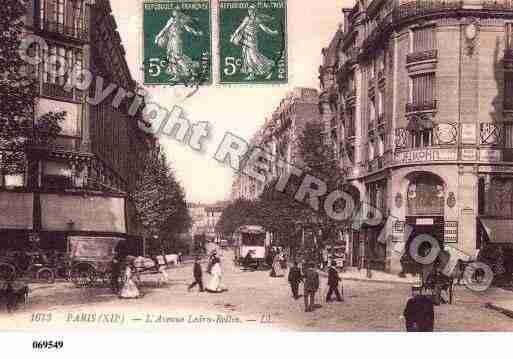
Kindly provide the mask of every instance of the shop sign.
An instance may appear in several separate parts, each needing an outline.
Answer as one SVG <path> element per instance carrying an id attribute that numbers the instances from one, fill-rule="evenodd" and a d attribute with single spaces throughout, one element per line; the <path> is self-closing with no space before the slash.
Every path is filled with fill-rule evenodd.
<path id="1" fill-rule="evenodd" d="M 401 164 L 423 162 L 450 161 L 457 161 L 457 150 L 452 148 L 450 149 L 427 148 L 425 149 L 413 150 L 409 151 L 397 152 L 395 154 L 395 163 Z"/>
<path id="2" fill-rule="evenodd" d="M 509 166 L 480 166 L 479 169 L 480 172 L 513 172 L 513 167 Z"/>
<path id="3" fill-rule="evenodd" d="M 477 139 L 477 132 L 476 125 L 471 123 L 462 123 L 461 126 L 461 143 L 464 144 L 475 144 Z"/>

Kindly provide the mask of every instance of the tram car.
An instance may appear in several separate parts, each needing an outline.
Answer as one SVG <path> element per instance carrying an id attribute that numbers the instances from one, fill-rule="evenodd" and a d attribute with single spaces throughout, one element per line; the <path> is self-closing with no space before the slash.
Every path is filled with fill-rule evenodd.
<path id="1" fill-rule="evenodd" d="M 238 228 L 234 234 L 235 256 L 235 263 L 240 266 L 257 268 L 265 266 L 266 257 L 270 246 L 270 234 L 266 231 L 264 227 L 255 225 L 246 225 Z"/>

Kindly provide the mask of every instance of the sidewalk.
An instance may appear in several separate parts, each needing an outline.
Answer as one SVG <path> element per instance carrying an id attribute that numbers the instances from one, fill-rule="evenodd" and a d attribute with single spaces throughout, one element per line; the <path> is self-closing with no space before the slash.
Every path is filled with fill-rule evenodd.
<path id="1" fill-rule="evenodd" d="M 372 270 L 372 276 L 368 278 L 366 269 L 361 269 L 360 271 L 355 267 L 349 267 L 343 272 L 339 272 L 340 276 L 345 280 L 362 281 L 380 283 L 390 283 L 394 284 L 396 283 L 413 285 L 419 283 L 419 278 L 408 275 L 404 278 L 400 277 L 396 274 L 391 274 L 376 270 Z M 321 276 L 327 277 L 327 273 L 323 271 L 318 271 Z"/>

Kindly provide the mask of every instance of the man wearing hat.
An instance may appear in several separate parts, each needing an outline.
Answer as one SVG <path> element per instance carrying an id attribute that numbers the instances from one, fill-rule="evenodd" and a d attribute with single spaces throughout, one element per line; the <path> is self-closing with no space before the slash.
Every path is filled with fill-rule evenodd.
<path id="1" fill-rule="evenodd" d="M 306 268 L 304 272 L 304 294 L 305 308 L 305 312 L 309 312 L 313 311 L 315 303 L 315 294 L 319 288 L 319 275 L 315 269 L 313 262 L 306 263 Z"/>
<path id="2" fill-rule="evenodd" d="M 338 272 L 336 268 L 336 261 L 333 260 L 328 270 L 328 285 L 329 289 L 326 298 L 326 302 L 329 302 L 333 300 L 331 298 L 333 293 L 335 294 L 337 301 L 341 302 L 343 300 L 339 291 L 338 286 L 341 279 Z"/>
<path id="3" fill-rule="evenodd" d="M 202 270 L 199 257 L 198 255 L 195 259 L 193 270 L 194 281 L 193 283 L 189 285 L 188 290 L 189 292 L 194 286 L 198 285 L 199 287 L 200 292 L 204 292 L 202 277 Z"/>

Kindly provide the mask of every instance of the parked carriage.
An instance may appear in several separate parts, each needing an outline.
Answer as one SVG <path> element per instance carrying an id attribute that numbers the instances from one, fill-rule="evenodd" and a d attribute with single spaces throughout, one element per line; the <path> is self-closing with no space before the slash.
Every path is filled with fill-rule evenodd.
<path id="1" fill-rule="evenodd" d="M 112 265 L 115 254 L 116 247 L 120 240 L 117 238 L 103 238 L 77 237 L 69 239 L 69 248 L 71 263 L 70 277 L 74 284 L 78 286 L 92 286 L 98 284 L 105 284 L 110 283 L 112 271 Z"/>
<path id="2" fill-rule="evenodd" d="M 46 256 L 42 251 L 11 251 L 4 254 L 0 258 L 0 280 L 14 280 L 22 278 L 48 283 L 53 283 L 55 280 L 55 271 L 50 265 Z"/>
<path id="3" fill-rule="evenodd" d="M 110 285 L 113 270 L 112 266 L 115 254 L 116 247 L 120 240 L 119 239 L 91 238 L 74 238 L 70 240 L 70 253 L 72 262 L 71 273 L 71 279 L 75 285 L 80 286 Z M 133 264 L 134 268 L 134 275 L 140 280 L 140 275 L 157 274 L 162 267 L 167 268 L 172 265 L 179 264 L 178 255 L 174 254 L 162 255 L 151 258 L 128 256 L 124 258 Z"/>

